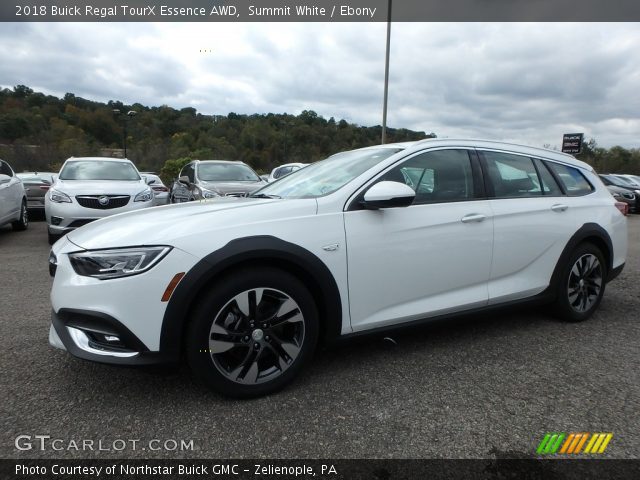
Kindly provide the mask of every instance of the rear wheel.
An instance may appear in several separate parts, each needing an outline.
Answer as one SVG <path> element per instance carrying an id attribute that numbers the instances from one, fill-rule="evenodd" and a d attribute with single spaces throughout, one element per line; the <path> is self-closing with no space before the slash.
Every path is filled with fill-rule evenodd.
<path id="1" fill-rule="evenodd" d="M 25 201 L 23 201 L 21 206 L 20 215 L 19 219 L 13 222 L 12 221 L 12 226 L 13 230 L 18 231 L 22 231 L 27 229 L 29 224 L 27 206 Z"/>
<path id="2" fill-rule="evenodd" d="M 194 374 L 213 390 L 229 396 L 245 398 L 265 395 L 279 390 L 291 381 L 311 358 L 316 347 L 318 336 L 318 318 L 317 309 L 312 296 L 296 277 L 284 271 L 265 267 L 234 272 L 210 288 L 196 309 L 189 325 L 187 333 L 187 359 Z"/>
<path id="3" fill-rule="evenodd" d="M 584 243 L 576 248 L 563 268 L 558 287 L 555 311 L 558 317 L 564 320 L 576 322 L 588 319 L 594 312 L 600 304 L 605 290 L 606 266 L 603 254 L 594 244 Z"/>

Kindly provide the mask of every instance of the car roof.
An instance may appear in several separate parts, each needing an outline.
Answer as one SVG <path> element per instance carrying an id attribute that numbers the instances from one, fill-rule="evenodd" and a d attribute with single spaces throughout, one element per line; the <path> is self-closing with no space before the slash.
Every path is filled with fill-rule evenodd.
<path id="1" fill-rule="evenodd" d="M 212 163 L 231 164 L 241 164 L 246 165 L 246 163 L 241 161 L 235 160 L 201 160 L 197 159 L 199 160 L 194 160 L 192 163 L 196 162 L 201 163 Z"/>
<path id="2" fill-rule="evenodd" d="M 405 150 L 419 150 L 425 147 L 467 147 L 511 151 L 519 153 L 527 154 L 553 160 L 591 171 L 593 171 L 593 167 L 588 164 L 577 159 L 571 155 L 554 150 L 507 142 L 477 139 L 461 138 L 430 138 L 427 139 L 409 142 L 402 142 L 366 147 L 360 150 L 387 148 L 399 148 Z"/>
<path id="3" fill-rule="evenodd" d="M 107 161 L 125 163 L 134 163 L 128 159 L 124 159 L 109 157 L 71 157 L 67 159 L 67 162 L 76 161 Z"/>

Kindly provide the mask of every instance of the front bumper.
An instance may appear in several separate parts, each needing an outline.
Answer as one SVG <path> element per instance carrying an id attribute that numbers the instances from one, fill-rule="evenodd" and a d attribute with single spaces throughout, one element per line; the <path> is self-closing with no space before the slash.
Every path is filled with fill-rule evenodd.
<path id="1" fill-rule="evenodd" d="M 72 230 L 98 219 L 122 213 L 138 210 L 145 208 L 152 207 L 154 203 L 153 199 L 146 202 L 135 202 L 131 198 L 128 204 L 122 207 L 109 209 L 104 209 L 86 208 L 76 203 L 75 198 L 72 203 L 55 203 L 49 201 L 45 202 L 45 214 L 48 227 L 49 233 L 58 235 L 67 233 Z"/>
<path id="2" fill-rule="evenodd" d="M 147 348 L 136 336 L 117 320 L 107 315 L 88 311 L 64 309 L 57 314 L 52 310 L 49 337 L 49 343 L 53 346 L 67 351 L 78 358 L 103 363 L 123 365 L 142 365 L 176 363 L 179 359 L 163 355 L 159 352 L 150 352 Z"/>
<path id="3" fill-rule="evenodd" d="M 70 262 L 68 254 L 84 250 L 65 237 L 54 245 L 50 259 L 50 269 L 54 277 L 51 293 L 53 331 L 49 342 L 56 347 L 62 346 L 72 354 L 78 357 L 99 362 L 131 365 L 172 362 L 174 358 L 168 358 L 160 352 L 163 321 L 168 302 L 162 300 L 168 285 L 177 273 L 189 271 L 196 262 L 197 258 L 175 247 L 163 259 L 146 272 L 126 277 L 102 280 L 76 274 Z"/>

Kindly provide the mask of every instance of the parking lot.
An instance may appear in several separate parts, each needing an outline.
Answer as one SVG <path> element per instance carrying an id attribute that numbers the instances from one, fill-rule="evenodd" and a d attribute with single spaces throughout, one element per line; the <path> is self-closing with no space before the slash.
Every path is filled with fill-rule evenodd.
<path id="1" fill-rule="evenodd" d="M 275 395 L 251 401 L 226 400 L 194 384 L 186 368 L 144 370 L 98 365 L 79 360 L 48 345 L 50 279 L 47 268 L 48 247 L 45 222 L 35 220 L 26 232 L 12 232 L 10 228 L 0 228 L 1 415 L 2 427 L 1 457 L 50 458 L 157 458 L 433 458 L 482 458 L 504 455 L 530 457 L 546 432 L 612 432 L 614 436 L 604 456 L 614 458 L 640 458 L 640 370 L 640 216 L 629 216 L 629 253 L 625 271 L 608 287 L 600 309 L 591 320 L 580 324 L 560 323 L 541 311 L 527 310 L 467 318 L 391 335 L 396 344 L 377 336 L 319 352 L 311 367 L 290 387 Z M 68 447 L 69 441 L 94 440 L 94 451 L 70 448 L 20 451 L 14 445 L 18 435 L 45 435 L 64 440 L 57 445 Z M 168 449 L 150 451 L 148 441 L 156 439 L 161 446 L 168 440 L 193 442 L 193 450 Z M 113 449 L 116 439 L 140 439 L 136 449 Z"/>

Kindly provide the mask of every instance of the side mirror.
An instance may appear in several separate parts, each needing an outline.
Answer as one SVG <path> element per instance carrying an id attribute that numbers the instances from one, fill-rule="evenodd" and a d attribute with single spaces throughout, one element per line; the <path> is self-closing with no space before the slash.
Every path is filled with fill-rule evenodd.
<path id="1" fill-rule="evenodd" d="M 188 177 L 186 176 L 180 176 L 178 180 L 179 182 L 188 186 L 190 185 L 190 182 Z"/>
<path id="2" fill-rule="evenodd" d="M 145 176 L 146 182 L 147 185 L 151 185 L 151 184 L 155 183 L 155 179 L 146 178 Z"/>
<path id="3" fill-rule="evenodd" d="M 11 177 L 7 175 L 3 174 L 0 174 L 0 184 L 8 183 L 11 179 Z"/>
<path id="4" fill-rule="evenodd" d="M 366 209 L 378 209 L 385 208 L 406 207 L 412 204 L 415 197 L 415 193 L 411 187 L 403 183 L 390 181 L 383 181 L 377 183 L 367 190 L 361 203 Z"/>

